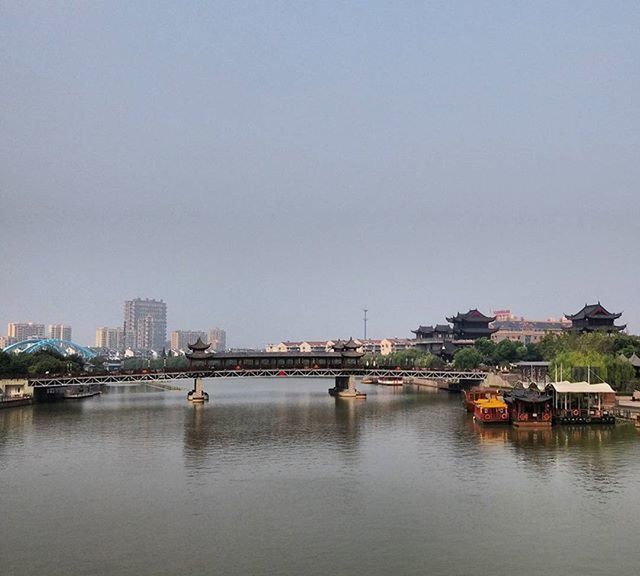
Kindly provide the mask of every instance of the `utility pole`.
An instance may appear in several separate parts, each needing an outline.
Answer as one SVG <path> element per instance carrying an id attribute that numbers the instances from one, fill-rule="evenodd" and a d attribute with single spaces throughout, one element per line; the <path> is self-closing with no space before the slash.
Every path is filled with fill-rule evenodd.
<path id="1" fill-rule="evenodd" d="M 367 315 L 368 309 L 366 308 L 363 309 L 364 315 L 363 319 L 364 331 L 364 335 L 363 337 L 365 341 L 367 338 Z"/>

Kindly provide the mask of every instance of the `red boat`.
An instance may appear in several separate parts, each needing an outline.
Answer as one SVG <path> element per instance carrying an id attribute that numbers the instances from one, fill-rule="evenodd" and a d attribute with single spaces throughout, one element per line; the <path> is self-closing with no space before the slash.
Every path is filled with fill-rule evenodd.
<path id="1" fill-rule="evenodd" d="M 491 398 L 489 399 L 481 399 L 476 401 L 474 411 L 474 419 L 479 422 L 484 423 L 507 423 L 509 420 L 509 416 L 507 404 L 503 400 L 496 398 Z"/>
<path id="2" fill-rule="evenodd" d="M 482 399 L 496 398 L 502 395 L 503 391 L 498 388 L 476 386 L 469 390 L 463 391 L 463 403 L 466 407 L 468 413 L 474 413 L 475 407 L 475 402 Z"/>

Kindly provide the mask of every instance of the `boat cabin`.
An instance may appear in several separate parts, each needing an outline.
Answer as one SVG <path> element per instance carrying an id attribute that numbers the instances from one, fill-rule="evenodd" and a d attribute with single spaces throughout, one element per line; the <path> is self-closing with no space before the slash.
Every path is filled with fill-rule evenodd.
<path id="1" fill-rule="evenodd" d="M 474 415 L 474 419 L 482 423 L 507 423 L 509 417 L 507 404 L 499 397 L 494 398 L 482 399 L 475 401 Z"/>
<path id="2" fill-rule="evenodd" d="M 608 383 L 591 384 L 587 382 L 570 382 L 565 381 L 550 383 L 545 390 L 551 394 L 554 414 L 556 421 L 565 424 L 614 423 L 613 409 L 615 405 L 615 392 Z"/>
<path id="3" fill-rule="evenodd" d="M 484 399 L 496 398 L 502 395 L 503 391 L 502 389 L 495 387 L 477 386 L 467 390 L 463 390 L 463 404 L 465 405 L 467 412 L 474 413 L 476 401 Z"/>
<path id="4" fill-rule="evenodd" d="M 504 398 L 509 407 L 510 417 L 512 424 L 517 427 L 526 427 L 530 428 L 551 427 L 552 423 L 552 394 L 545 392 L 540 392 L 534 385 L 528 389 L 515 389 L 511 391 L 509 395 Z"/>

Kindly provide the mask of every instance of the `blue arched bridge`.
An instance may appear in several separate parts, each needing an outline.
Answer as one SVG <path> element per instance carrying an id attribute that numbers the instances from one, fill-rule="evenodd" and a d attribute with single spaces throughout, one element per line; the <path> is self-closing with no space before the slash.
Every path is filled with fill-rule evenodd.
<path id="1" fill-rule="evenodd" d="M 41 339 L 28 339 L 10 345 L 3 349 L 4 352 L 11 353 L 34 353 L 40 351 L 48 351 L 56 353 L 62 356 L 67 356 L 75 354 L 81 357 L 86 361 L 90 360 L 97 355 L 86 347 L 83 346 L 69 340 L 50 338 L 43 338 Z"/>

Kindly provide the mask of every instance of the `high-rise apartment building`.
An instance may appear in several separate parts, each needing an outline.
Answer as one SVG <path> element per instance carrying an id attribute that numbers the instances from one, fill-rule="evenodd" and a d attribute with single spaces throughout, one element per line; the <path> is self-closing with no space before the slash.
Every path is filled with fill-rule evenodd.
<path id="1" fill-rule="evenodd" d="M 191 331 L 177 330 L 171 332 L 171 349 L 177 351 L 181 350 L 184 351 L 188 351 L 188 345 L 196 342 L 198 338 L 201 338 L 203 342 L 207 342 L 207 336 L 205 332 L 201 331 Z"/>
<path id="2" fill-rule="evenodd" d="M 7 336 L 11 338 L 15 338 L 16 341 L 19 341 L 31 338 L 45 338 L 45 328 L 44 324 L 24 323 L 8 323 Z"/>
<path id="3" fill-rule="evenodd" d="M 71 327 L 66 325 L 60 324 L 52 324 L 48 326 L 48 337 L 51 338 L 66 340 L 71 341 Z"/>
<path id="4" fill-rule="evenodd" d="M 226 348 L 226 332 L 219 328 L 214 328 L 209 331 L 209 337 L 208 341 L 211 345 L 211 350 L 217 352 L 223 352 Z"/>
<path id="5" fill-rule="evenodd" d="M 105 327 L 98 327 L 96 330 L 95 346 L 99 348 L 103 348 L 116 351 L 122 350 L 124 346 L 124 331 L 122 327 L 111 328 Z"/>
<path id="6" fill-rule="evenodd" d="M 166 304 L 161 300 L 138 298 L 124 303 L 124 331 L 125 345 L 134 350 L 154 350 L 158 351 L 164 348 L 166 339 Z"/>

